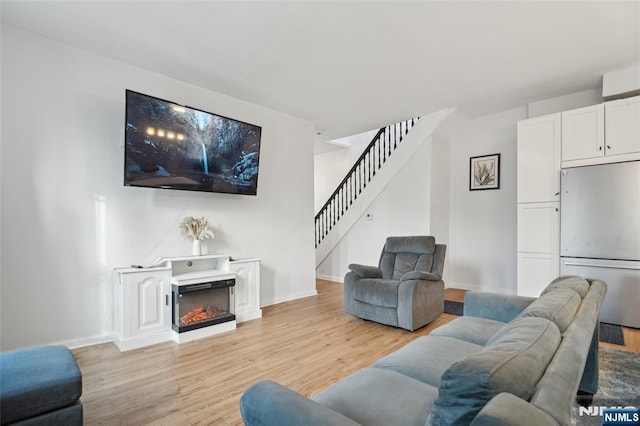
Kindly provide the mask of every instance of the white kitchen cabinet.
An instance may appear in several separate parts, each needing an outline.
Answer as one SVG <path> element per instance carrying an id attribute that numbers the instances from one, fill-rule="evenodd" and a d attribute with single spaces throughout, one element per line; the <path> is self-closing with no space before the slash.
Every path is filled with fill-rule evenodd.
<path id="1" fill-rule="evenodd" d="M 553 254 L 533 253 L 523 253 L 519 252 L 517 256 L 517 294 L 521 296 L 535 297 L 539 297 L 542 290 L 554 279 L 558 277 L 559 273 L 559 261 L 557 255 Z"/>
<path id="2" fill-rule="evenodd" d="M 559 245 L 558 241 L 559 229 L 560 166 L 561 160 L 561 113 L 519 121 L 517 127 L 517 178 L 517 290 L 519 295 L 538 296 L 542 288 L 557 276 L 559 268 Z"/>
<path id="3" fill-rule="evenodd" d="M 559 232 L 560 216 L 559 212 L 560 202 L 546 202 L 544 203 L 519 203 L 517 214 L 517 248 L 518 252 L 536 253 L 544 253 L 559 256 Z"/>
<path id="4" fill-rule="evenodd" d="M 169 267 L 144 268 L 143 269 L 133 268 L 116 269 L 116 274 L 114 298 L 114 317 L 116 338 L 115 343 L 122 350 L 127 350 L 171 340 L 171 285 L 171 271 Z"/>
<path id="5" fill-rule="evenodd" d="M 605 140 L 607 147 L 607 153 L 611 155 L 640 154 L 640 96 L 607 102 L 605 104 Z M 638 155 L 628 159 L 638 159 Z"/>
<path id="6" fill-rule="evenodd" d="M 545 116 L 519 121 L 517 127 L 517 202 L 542 202 L 559 201 L 559 181 L 561 145 L 561 115 L 558 113 Z"/>
<path id="7" fill-rule="evenodd" d="M 562 168 L 636 160 L 640 159 L 640 96 L 637 96 L 564 112 L 562 114 Z"/>
<path id="8" fill-rule="evenodd" d="M 563 112 L 561 113 L 562 127 L 562 162 L 601 157 L 605 155 L 605 111 L 604 104 L 599 104 L 591 106 Z"/>
<path id="9" fill-rule="evenodd" d="M 544 202 L 542 203 L 519 203 L 517 219 L 517 295 L 537 297 L 545 286 L 559 275 L 559 232 L 560 216 L 559 212 L 560 202 Z"/>
<path id="10" fill-rule="evenodd" d="M 231 271 L 235 272 L 236 276 L 235 295 L 235 312 L 238 323 L 262 317 L 262 312 L 260 306 L 260 259 L 252 258 L 232 260 L 229 265 Z"/>

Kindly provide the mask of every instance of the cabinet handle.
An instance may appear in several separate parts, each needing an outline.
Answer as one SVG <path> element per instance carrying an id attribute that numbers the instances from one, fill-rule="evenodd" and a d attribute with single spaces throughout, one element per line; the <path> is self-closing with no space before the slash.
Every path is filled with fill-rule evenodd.
<path id="1" fill-rule="evenodd" d="M 169 306 L 169 297 L 167 293 L 165 296 L 165 305 L 168 306 Z"/>
<path id="2" fill-rule="evenodd" d="M 607 149 L 610 149 L 608 150 L 612 149 L 610 145 L 606 145 Z"/>
<path id="3" fill-rule="evenodd" d="M 599 150 L 602 151 L 603 147 L 601 146 L 599 146 Z"/>
<path id="4" fill-rule="evenodd" d="M 557 196 L 561 193 L 559 192 L 557 192 L 553 195 Z"/>

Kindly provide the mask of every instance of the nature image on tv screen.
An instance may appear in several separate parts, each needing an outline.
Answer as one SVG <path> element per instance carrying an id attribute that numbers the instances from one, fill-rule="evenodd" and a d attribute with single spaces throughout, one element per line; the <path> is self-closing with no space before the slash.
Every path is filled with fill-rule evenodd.
<path id="1" fill-rule="evenodd" d="M 128 90 L 126 94 L 125 167 L 125 185 L 255 195 L 257 188 L 261 127 L 206 112 Z"/>

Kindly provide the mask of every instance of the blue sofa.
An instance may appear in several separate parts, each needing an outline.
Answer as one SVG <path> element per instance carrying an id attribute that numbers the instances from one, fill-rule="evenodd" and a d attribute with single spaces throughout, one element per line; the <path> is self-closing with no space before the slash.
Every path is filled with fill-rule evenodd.
<path id="1" fill-rule="evenodd" d="M 578 391 L 593 394 L 598 390 L 598 336 L 599 310 L 606 293 L 606 284 L 598 280 L 588 280 L 578 277 L 560 277 L 548 285 L 539 298 L 531 298 L 469 291 L 465 296 L 464 315 L 434 330 L 427 336 L 419 337 L 399 350 L 380 359 L 371 367 L 357 371 L 311 399 L 271 381 L 260 381 L 246 390 L 240 401 L 242 417 L 247 425 L 480 425 L 569 425 L 572 420 L 572 408 Z"/>
<path id="2" fill-rule="evenodd" d="M 0 425 L 83 425 L 83 409 L 79 398 L 82 392 L 82 376 L 76 360 L 70 350 L 63 346 L 42 346 L 0 354 Z"/>

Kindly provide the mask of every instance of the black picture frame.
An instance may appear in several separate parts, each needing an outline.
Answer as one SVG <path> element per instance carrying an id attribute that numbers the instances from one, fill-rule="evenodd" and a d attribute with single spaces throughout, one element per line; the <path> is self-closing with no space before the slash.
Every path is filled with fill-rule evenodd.
<path id="1" fill-rule="evenodd" d="M 469 175 L 469 190 L 472 191 L 481 190 L 500 189 L 500 153 L 472 157 L 470 158 Z"/>

